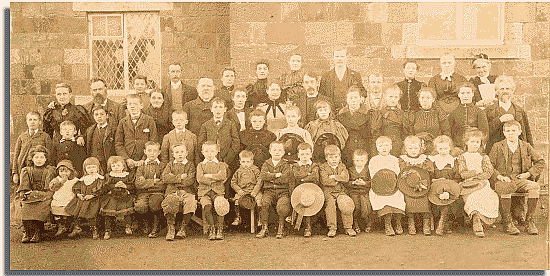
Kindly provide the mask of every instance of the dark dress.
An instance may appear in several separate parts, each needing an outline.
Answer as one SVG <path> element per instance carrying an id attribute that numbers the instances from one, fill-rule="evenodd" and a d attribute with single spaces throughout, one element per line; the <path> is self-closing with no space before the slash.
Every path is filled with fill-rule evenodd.
<path id="1" fill-rule="evenodd" d="M 270 100 L 269 99 L 267 92 L 267 88 L 268 79 L 267 78 L 263 79 L 258 79 L 254 84 L 250 84 L 246 86 L 248 97 L 246 105 L 255 108 L 258 104 L 262 103 L 266 103 Z"/>
<path id="2" fill-rule="evenodd" d="M 344 107 L 337 117 L 338 121 L 345 127 L 348 132 L 348 138 L 342 153 L 343 162 L 347 167 L 351 167 L 353 164 L 353 152 L 357 149 L 362 149 L 369 153 L 369 160 L 372 156 L 369 150 L 370 134 L 368 120 L 368 111 L 363 107 L 361 107 L 352 114 L 348 107 Z"/>
<path id="3" fill-rule="evenodd" d="M 434 162 L 434 170 L 433 179 L 443 178 L 456 181 L 460 184 L 460 176 L 458 172 L 458 163 L 455 159 L 452 167 L 448 162 L 443 168 L 439 169 L 436 164 L 434 160 L 432 160 L 435 157 L 428 157 Z M 462 209 L 464 205 L 463 201 L 461 196 L 456 201 L 448 205 L 450 212 L 456 216 L 462 213 Z M 435 215 L 439 214 L 443 206 L 432 204 L 432 210 Z"/>
<path id="4" fill-rule="evenodd" d="M 46 221 L 46 220 L 50 214 L 50 204 L 53 196 L 53 192 L 49 190 L 49 183 L 55 176 L 55 168 L 52 166 L 47 165 L 40 167 L 33 166 L 23 168 L 21 172 L 20 185 L 16 192 L 24 192 L 31 191 L 41 196 L 44 200 L 33 202 L 28 202 L 24 199 L 20 202 L 22 203 L 21 216 L 23 221 L 27 220 Z"/>
<path id="5" fill-rule="evenodd" d="M 103 189 L 103 193 L 106 193 L 101 202 L 100 207 L 100 211 L 101 215 L 115 217 L 121 221 L 125 216 L 134 212 L 133 205 L 133 199 L 129 191 L 129 190 L 133 190 L 133 178 L 131 174 L 129 174 L 123 177 L 117 177 L 109 175 L 106 176 L 106 183 Z M 119 181 L 123 182 L 128 188 L 118 187 L 114 187 Z"/>
<path id="6" fill-rule="evenodd" d="M 241 149 L 246 149 L 254 153 L 254 165 L 261 167 L 266 160 L 270 158 L 269 149 L 269 144 L 277 139 L 276 135 L 272 132 L 266 129 L 266 124 L 264 127 L 260 130 L 255 130 L 251 127 L 239 133 L 241 145 Z"/>
<path id="7" fill-rule="evenodd" d="M 64 121 L 72 121 L 75 125 L 78 132 L 83 135 L 89 126 L 90 126 L 94 123 L 83 106 L 79 105 L 74 105 L 71 103 L 69 103 L 63 107 L 60 104 L 56 103 L 54 109 L 49 108 L 45 111 L 44 115 L 43 126 L 44 131 L 52 137 L 52 141 L 58 141 L 61 139 L 60 132 L 60 124 Z"/>
<path id="8" fill-rule="evenodd" d="M 287 96 L 288 100 L 295 102 L 299 99 L 301 95 L 306 93 L 302 85 L 304 74 L 304 70 L 301 69 L 296 71 L 292 71 L 288 73 L 283 74 L 280 78 L 282 93 Z"/>
<path id="9" fill-rule="evenodd" d="M 75 197 L 69 203 L 66 208 L 66 212 L 77 218 L 92 219 L 96 217 L 99 211 L 101 198 L 102 194 L 102 189 L 106 180 L 98 178 L 89 185 L 86 185 L 82 180 L 78 182 L 73 186 L 73 190 Z M 90 195 L 94 195 L 93 199 L 87 200 L 82 200 L 77 197 L 77 194 Z"/>
<path id="10" fill-rule="evenodd" d="M 478 107 L 471 103 L 469 104 L 462 104 L 457 107 L 448 117 L 449 124 L 451 128 L 451 137 L 456 146 L 460 147 L 464 147 L 463 140 L 464 133 L 470 130 L 475 129 L 479 130 L 487 137 L 489 133 L 489 130 L 487 118 L 485 112 Z"/>
<path id="11" fill-rule="evenodd" d="M 157 131 L 158 142 L 162 144 L 162 141 L 165 135 L 173 129 L 174 127 L 171 120 L 171 114 L 172 112 L 170 106 L 169 108 L 164 102 L 159 108 L 155 108 L 151 105 L 143 109 L 143 113 L 151 116 L 154 120 L 156 125 Z"/>
<path id="12" fill-rule="evenodd" d="M 406 214 L 417 213 L 430 213 L 430 203 L 428 199 L 427 194 L 423 196 L 416 198 L 409 196 L 403 192 L 406 205 Z M 399 166 L 401 171 L 404 171 L 408 167 L 414 166 L 425 170 L 429 173 L 431 178 L 433 176 L 434 170 L 433 162 L 426 157 L 426 159 L 422 163 L 415 165 L 406 162 L 403 158 L 399 158 Z"/>
<path id="13" fill-rule="evenodd" d="M 436 101 L 434 105 L 438 110 L 446 115 L 450 114 L 460 103 L 456 89 L 460 84 L 468 81 L 465 77 L 455 72 L 452 74 L 450 82 L 448 79 L 442 79 L 440 74 L 434 76 L 429 80 L 428 87 L 434 88 L 436 91 Z"/>
<path id="14" fill-rule="evenodd" d="M 373 149 L 372 152 L 376 152 L 375 140 L 381 136 L 386 136 L 392 139 L 392 144 L 391 155 L 398 157 L 401 155 L 404 138 L 407 136 L 406 120 L 404 112 L 398 108 L 386 107 L 379 111 L 371 111 L 371 125 L 373 133 L 373 141 L 372 145 Z"/>
<path id="15" fill-rule="evenodd" d="M 433 139 L 441 135 L 446 135 L 451 137 L 451 132 L 450 128 L 449 123 L 446 116 L 442 114 L 435 108 L 432 108 L 428 110 L 421 109 L 419 111 L 408 113 L 408 123 L 407 125 L 409 129 L 407 132 L 411 135 L 415 135 L 420 134 L 421 138 L 424 140 L 426 149 L 425 150 L 425 154 L 431 154 L 434 148 L 433 145 Z"/>

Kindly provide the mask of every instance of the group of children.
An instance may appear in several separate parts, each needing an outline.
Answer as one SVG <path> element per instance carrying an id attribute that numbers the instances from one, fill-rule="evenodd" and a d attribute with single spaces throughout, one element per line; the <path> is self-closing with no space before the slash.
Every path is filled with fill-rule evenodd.
<path id="1" fill-rule="evenodd" d="M 472 127 L 459 116 L 452 121 L 469 129 L 452 128 L 452 137 L 440 135 L 429 141 L 413 134 L 417 125 L 408 123 L 411 117 L 399 109 L 400 89 L 392 87 L 385 92 L 385 107 L 380 110 L 366 110 L 361 106 L 359 88 L 351 87 L 347 93 L 347 106 L 335 116 L 328 101 L 316 101 L 317 118 L 301 127 L 301 111 L 297 106 L 280 100 L 281 88 L 279 83 L 267 83 L 268 102 L 246 112 L 242 111 L 247 94 L 244 88 L 237 86 L 232 92 L 234 106 L 228 111 L 225 101 L 216 97 L 209 99 L 212 117 L 201 125 L 197 135 L 186 129 L 189 114 L 181 110 L 172 112 L 173 129 L 158 144 L 155 120 L 141 112 L 142 99 L 132 94 L 126 100 L 128 113 L 115 130 L 102 107 L 92 110 L 96 125 L 92 126 L 84 147 L 75 142 L 76 128 L 70 120 L 61 124 L 60 132 L 62 139 L 53 143 L 51 154 L 47 139 L 26 139 L 16 159 L 28 161 L 17 174 L 18 197 L 21 201 L 24 232 L 23 242 L 38 242 L 47 217 L 53 214 L 58 225 L 57 237 L 69 232 L 68 237 L 75 237 L 82 232 L 81 225 L 86 219 L 91 226 L 93 239 L 99 238 L 98 223 L 105 222 L 103 239 L 110 239 L 114 221 L 124 221 L 127 236 L 139 229 L 151 238 L 158 237 L 161 215 L 167 219 L 166 241 L 187 237 L 186 228 L 200 203 L 208 228 L 208 239 L 223 240 L 224 218 L 228 211 L 229 199 L 234 200 L 236 216 L 233 226 L 243 223 L 238 200 L 250 193 L 259 208 L 261 229 L 255 237 L 267 237 L 270 208 L 274 207 L 278 217 L 277 238 L 283 238 L 285 221 L 293 213 L 290 197 L 296 186 L 311 182 L 322 188 L 329 238 L 337 234 L 337 212 L 340 211 L 345 234 L 355 237 L 360 231 L 371 232 L 374 215 L 382 216 L 386 235 L 402 234 L 401 217 L 408 216 L 408 234 L 416 234 L 415 214 L 421 214 L 423 222 L 422 232 L 431 236 L 430 221 L 434 216 L 440 216 L 435 234 L 450 233 L 449 213 L 461 216 L 461 206 L 472 220 L 475 235 L 484 236 L 482 222 L 494 223 L 502 206 L 507 233 L 519 234 L 510 217 L 510 197 L 517 189 L 529 192 L 527 218 L 529 234 L 538 233 L 532 218 L 539 194 L 539 185 L 532 181 L 545 167 L 544 160 L 538 156 L 530 145 L 518 139 L 522 131 L 519 123 L 511 121 L 504 124 L 505 140 L 497 143 L 490 153 L 491 159 L 483 152 L 486 122 Z M 428 196 L 436 181 L 443 179 L 463 183 L 459 194 L 445 190 L 436 196 L 449 204 L 435 204 Z M 30 112 L 27 116 L 28 129 L 22 136 L 41 132 L 35 121 L 41 121 L 40 113 Z M 424 88 L 419 94 L 421 106 L 429 112 L 434 92 Z M 459 89 L 459 97 L 466 108 L 473 97 L 473 89 Z M 296 134 L 301 140 L 294 149 L 284 140 L 285 134 Z M 420 184 L 408 189 L 397 183 L 417 176 Z M 312 236 L 312 217 L 306 217 L 304 236 Z M 182 222 L 176 227 L 177 213 L 183 213 Z M 113 143 L 116 155 L 105 149 Z M 365 219 L 365 228 L 360 230 L 359 221 Z M 463 148 L 461 155 L 456 153 L 455 146 Z M 435 113 L 432 122 L 439 122 L 439 115 Z"/>

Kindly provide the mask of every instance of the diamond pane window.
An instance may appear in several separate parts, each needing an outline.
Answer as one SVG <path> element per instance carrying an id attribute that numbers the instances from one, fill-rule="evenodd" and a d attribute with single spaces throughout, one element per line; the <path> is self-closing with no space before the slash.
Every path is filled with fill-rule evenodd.
<path id="1" fill-rule="evenodd" d="M 123 97 L 134 87 L 131 82 L 136 75 L 145 75 L 148 79 L 158 84 L 160 80 L 160 21 L 158 13 L 152 12 L 132 12 L 120 14 L 93 14 L 89 16 L 90 22 L 90 48 L 91 52 L 90 59 L 92 77 L 98 77 L 104 79 L 110 96 Z"/>

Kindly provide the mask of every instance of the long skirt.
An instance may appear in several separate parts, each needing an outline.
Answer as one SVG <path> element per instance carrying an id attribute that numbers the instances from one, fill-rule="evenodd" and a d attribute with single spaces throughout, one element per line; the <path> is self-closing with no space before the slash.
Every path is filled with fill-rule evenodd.
<path id="1" fill-rule="evenodd" d="M 50 209 L 51 199 L 48 200 L 37 202 L 30 203 L 22 202 L 21 215 L 22 220 L 29 220 L 46 221 L 50 214 Z"/>
<path id="2" fill-rule="evenodd" d="M 481 219 L 487 224 L 491 224 L 495 222 L 499 214 L 499 199 L 497 194 L 487 184 L 487 186 L 468 195 L 463 195 L 464 203 L 465 201 L 464 209 L 468 216 L 472 217 L 474 211 L 477 211 L 480 215 Z"/>

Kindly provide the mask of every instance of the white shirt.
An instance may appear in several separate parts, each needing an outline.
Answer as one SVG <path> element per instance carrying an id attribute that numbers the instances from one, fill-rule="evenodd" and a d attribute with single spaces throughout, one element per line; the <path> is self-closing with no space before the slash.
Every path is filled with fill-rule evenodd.
<path id="1" fill-rule="evenodd" d="M 499 100 L 499 106 L 505 110 L 508 111 L 510 108 L 512 103 L 511 102 L 510 100 L 508 103 L 503 103 L 503 102 Z"/>
<path id="2" fill-rule="evenodd" d="M 184 165 L 188 163 L 188 160 L 186 159 L 182 160 L 184 161 L 179 162 L 175 160 L 174 159 L 174 164 L 180 163 Z"/>
<path id="3" fill-rule="evenodd" d="M 300 161 L 297 162 L 299 166 L 311 165 L 313 163 L 310 159 L 308 162 L 304 163 L 303 163 Z"/>
<path id="4" fill-rule="evenodd" d="M 185 128 L 182 130 L 175 129 L 176 134 L 178 134 L 183 133 L 181 134 L 185 133 L 186 129 Z"/>
<path id="5" fill-rule="evenodd" d="M 209 162 L 213 162 L 217 164 L 220 162 L 218 160 L 215 156 L 214 159 L 210 160 L 210 161 L 206 159 L 203 160 L 202 163 L 205 164 Z"/>
<path id="6" fill-rule="evenodd" d="M 337 169 L 338 167 L 338 165 L 334 166 L 331 165 L 327 163 L 329 166 L 330 167 L 333 169 Z"/>
<path id="7" fill-rule="evenodd" d="M 33 133 L 30 129 L 29 131 L 29 135 L 31 136 L 37 133 L 39 129 L 36 129 L 36 131 L 35 129 Z"/>
<path id="8" fill-rule="evenodd" d="M 281 160 L 277 161 L 276 161 L 272 159 L 271 160 L 273 164 L 275 168 Z"/>
<path id="9" fill-rule="evenodd" d="M 171 83 L 172 89 L 178 89 L 181 84 L 181 80 L 176 83 L 172 82 Z"/>
<path id="10" fill-rule="evenodd" d="M 335 71 L 339 80 L 342 81 L 343 77 L 345 74 L 347 67 L 341 68 L 335 67 Z"/>
<path id="11" fill-rule="evenodd" d="M 318 92 L 317 90 L 315 95 L 312 95 L 306 94 L 308 98 L 313 98 L 318 96 Z"/>
<path id="12" fill-rule="evenodd" d="M 242 109 L 234 109 L 236 110 L 236 114 L 239 120 L 240 126 L 240 131 L 246 130 L 245 129 L 245 115 L 244 108 Z"/>
<path id="13" fill-rule="evenodd" d="M 108 122 L 106 122 L 102 125 L 99 125 L 98 123 L 97 127 L 98 129 L 102 129 L 106 127 L 108 124 Z"/>
<path id="14" fill-rule="evenodd" d="M 515 152 L 517 149 L 519 145 L 519 142 L 513 143 L 512 143 L 508 141 L 507 140 L 507 144 L 512 153 L 516 153 Z"/>
<path id="15" fill-rule="evenodd" d="M 380 105 L 380 102 L 382 98 L 382 94 L 381 93 L 379 98 L 375 98 L 373 93 L 370 93 L 370 96 L 373 101 L 377 107 L 378 106 Z"/>
<path id="16" fill-rule="evenodd" d="M 363 171 L 364 167 L 360 168 L 359 168 L 356 166 L 355 168 L 357 172 L 357 173 L 361 173 Z"/>
<path id="17" fill-rule="evenodd" d="M 380 170 L 383 169 L 389 169 L 393 171 L 398 175 L 400 172 L 399 164 L 398 162 L 398 158 L 394 156 L 390 155 L 385 156 L 377 155 L 376 154 L 369 162 L 369 170 L 371 178 Z"/>
<path id="18" fill-rule="evenodd" d="M 452 72 L 447 75 L 448 74 L 445 74 L 441 73 L 441 78 L 442 80 L 449 79 L 447 80 L 452 81 L 451 79 L 452 75 L 454 72 L 453 70 Z"/>
<path id="19" fill-rule="evenodd" d="M 156 165 L 160 164 L 160 160 L 158 158 L 154 160 L 151 160 L 147 158 L 144 162 L 145 165 L 148 165 L 149 162 L 154 162 L 158 164 Z"/>

